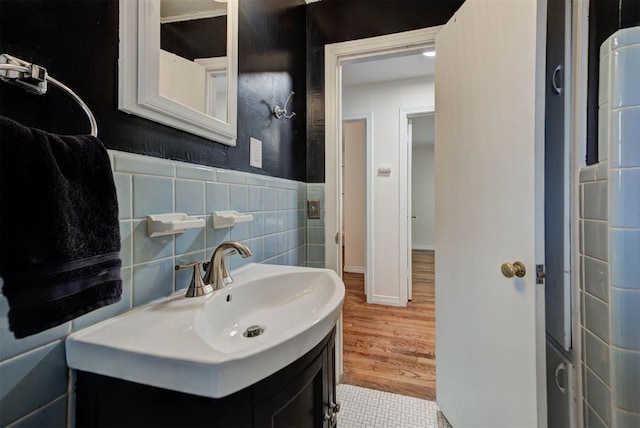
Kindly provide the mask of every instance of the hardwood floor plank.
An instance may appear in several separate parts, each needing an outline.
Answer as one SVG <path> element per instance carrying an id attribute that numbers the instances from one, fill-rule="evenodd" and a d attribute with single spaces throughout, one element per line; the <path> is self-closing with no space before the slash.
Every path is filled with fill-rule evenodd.
<path id="1" fill-rule="evenodd" d="M 413 272 L 413 299 L 406 308 L 378 305 L 367 305 L 364 290 L 364 274 L 342 273 L 346 291 L 343 315 L 344 373 L 341 379 L 343 383 L 436 401 L 436 383 L 435 316 L 434 251 L 413 250 L 412 254 Z"/>

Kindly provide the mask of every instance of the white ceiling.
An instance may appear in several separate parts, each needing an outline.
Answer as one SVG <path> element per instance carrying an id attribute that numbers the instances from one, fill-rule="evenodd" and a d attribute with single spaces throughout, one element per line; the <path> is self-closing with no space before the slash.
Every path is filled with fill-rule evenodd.
<path id="1" fill-rule="evenodd" d="M 342 72 L 342 80 L 343 86 L 370 84 L 418 78 L 433 78 L 435 71 L 435 57 L 426 57 L 420 52 L 415 52 L 408 55 L 379 57 L 374 59 L 359 59 L 354 61 L 343 63 Z M 434 118 L 433 113 L 412 118 L 412 145 L 417 146 L 434 145 Z"/>
<path id="2" fill-rule="evenodd" d="M 161 0 L 161 18 L 166 21 L 176 21 L 192 19 L 198 19 L 206 17 L 212 17 L 226 15 L 226 10 L 227 6 L 226 2 L 222 2 L 213 0 Z"/>
<path id="3" fill-rule="evenodd" d="M 433 78 L 435 71 L 435 57 L 427 57 L 418 52 L 410 55 L 370 60 L 359 60 L 344 64 L 342 68 L 342 81 L 344 86 L 378 83 L 397 80 L 403 80 L 424 77 L 429 77 Z"/>

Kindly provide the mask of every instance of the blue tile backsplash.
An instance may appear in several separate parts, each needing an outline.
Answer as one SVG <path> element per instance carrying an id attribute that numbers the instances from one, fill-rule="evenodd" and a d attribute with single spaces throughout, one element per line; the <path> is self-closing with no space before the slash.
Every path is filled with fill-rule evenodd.
<path id="1" fill-rule="evenodd" d="M 249 262 L 324 267 L 324 240 L 319 232 L 324 230 L 323 224 L 315 220 L 313 226 L 313 246 L 308 245 L 310 223 L 306 220 L 306 199 L 323 197 L 324 186 L 213 168 L 116 151 L 110 151 L 119 205 L 123 291 L 121 301 L 94 311 L 62 325 L 24 339 L 16 340 L 8 328 L 7 314 L 9 309 L 6 299 L 0 294 L 0 426 L 14 427 L 37 426 L 73 426 L 74 395 L 67 392 L 73 388 L 73 375 L 67 367 L 63 341 L 70 332 L 86 327 L 187 287 L 191 278 L 190 270 L 175 271 L 174 265 L 208 260 L 217 245 L 228 239 L 240 240 L 251 248 L 253 256 L 247 259 L 233 257 L 228 260 L 230 269 L 235 269 Z M 148 238 L 146 215 L 182 212 L 205 220 L 206 226 L 175 235 Z M 212 212 L 234 209 L 253 215 L 253 221 L 239 224 L 232 228 L 213 229 Z"/>
<path id="2" fill-rule="evenodd" d="M 46 404 L 63 396 L 67 391 L 67 368 L 63 341 L 56 341 L 47 345 L 26 353 L 18 357 L 6 360 L 0 363 L 0 395 L 2 402 L 2 407 L 0 413 L 0 425 L 5 426 L 19 418 Z"/>

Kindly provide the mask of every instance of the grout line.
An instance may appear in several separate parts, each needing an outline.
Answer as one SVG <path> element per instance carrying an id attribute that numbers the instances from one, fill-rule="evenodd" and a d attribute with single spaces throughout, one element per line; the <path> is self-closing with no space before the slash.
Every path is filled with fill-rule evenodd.
<path id="1" fill-rule="evenodd" d="M 614 349 L 618 350 L 640 354 L 640 349 L 637 349 L 625 348 L 615 345 L 611 344 L 610 347 L 612 350 Z"/>
<path id="2" fill-rule="evenodd" d="M 603 379 L 585 362 L 584 364 L 587 370 L 588 370 L 596 377 L 611 391 L 612 391 L 612 387 Z"/>
<path id="3" fill-rule="evenodd" d="M 57 397 L 50 401 L 39 406 L 34 410 L 19 418 L 13 421 L 7 425 L 7 428 L 15 427 L 18 423 L 22 422 L 44 408 L 49 406 L 58 401 L 65 398 L 68 394 L 66 391 L 65 393 Z M 68 420 L 68 411 L 66 417 Z"/>
<path id="4" fill-rule="evenodd" d="M 593 298 L 606 305 L 610 308 L 610 302 L 605 301 L 603 300 L 599 297 L 592 294 L 585 289 L 586 290 L 582 290 L 583 292 Z"/>
<path id="5" fill-rule="evenodd" d="M 587 397 L 583 397 L 583 401 L 587 406 L 600 421 L 605 427 L 609 427 L 609 426 L 602 418 L 598 412 L 594 409 L 590 403 L 586 398 Z"/>
<path id="6" fill-rule="evenodd" d="M 25 355 L 30 354 L 52 345 L 56 342 L 64 342 L 67 335 L 68 336 L 72 330 L 72 320 L 69 320 L 59 326 L 69 323 L 69 330 L 64 337 L 54 339 L 44 344 L 28 350 L 8 358 L 0 361 L 0 365 L 4 364 L 25 356 Z"/>

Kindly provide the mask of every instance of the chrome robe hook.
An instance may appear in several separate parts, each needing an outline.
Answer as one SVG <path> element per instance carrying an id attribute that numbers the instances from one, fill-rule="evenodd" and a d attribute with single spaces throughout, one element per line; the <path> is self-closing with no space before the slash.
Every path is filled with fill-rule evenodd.
<path id="1" fill-rule="evenodd" d="M 287 110 L 287 106 L 290 101 L 291 97 L 295 94 L 292 90 L 286 100 L 283 108 L 281 108 L 277 105 L 273 107 L 273 113 L 276 118 L 279 119 L 283 117 L 286 119 L 290 119 L 296 115 L 296 113 L 292 111 L 290 114 Z"/>

